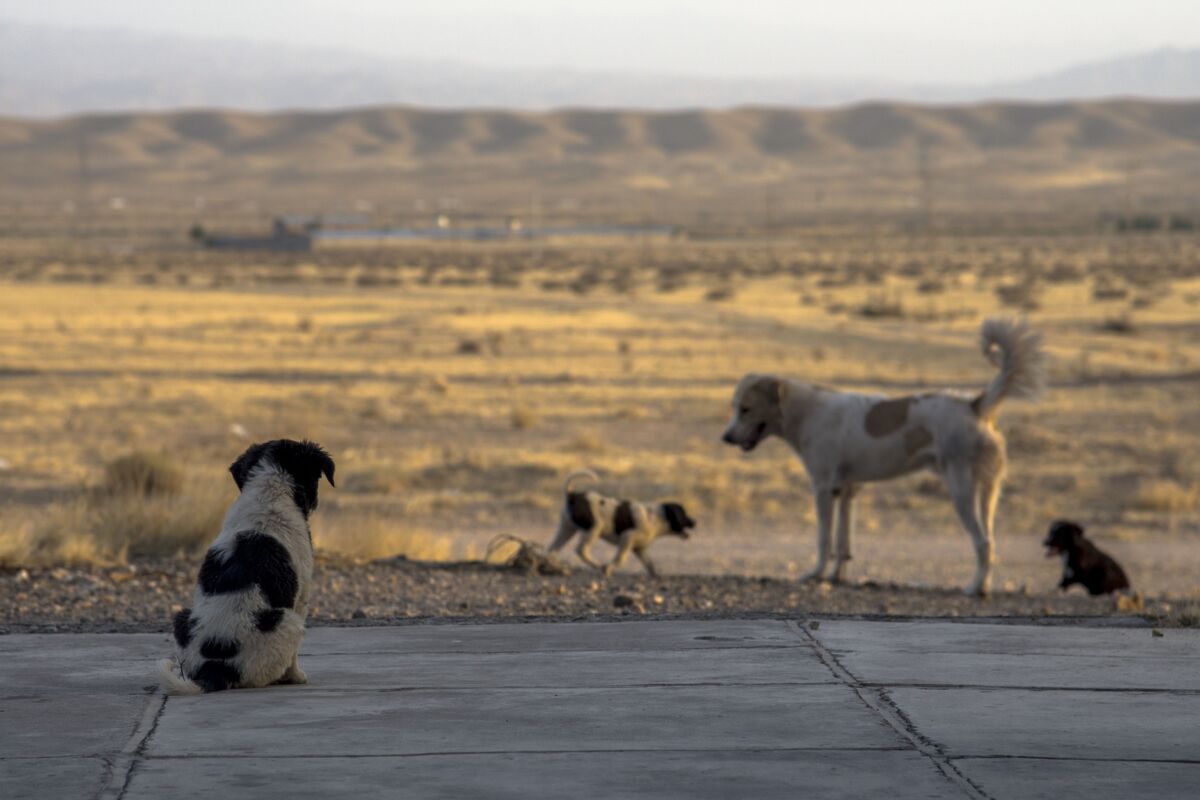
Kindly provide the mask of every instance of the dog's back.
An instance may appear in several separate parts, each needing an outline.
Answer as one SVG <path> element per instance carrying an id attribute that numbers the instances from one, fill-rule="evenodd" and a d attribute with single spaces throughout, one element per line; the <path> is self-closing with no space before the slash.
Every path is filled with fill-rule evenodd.
<path id="1" fill-rule="evenodd" d="M 307 681 L 296 660 L 303 634 L 313 562 L 308 515 L 317 505 L 316 485 L 322 473 L 332 484 L 333 462 L 323 450 L 310 443 L 279 440 L 250 448 L 230 469 L 241 493 L 227 513 L 223 529 L 206 554 L 198 576 L 192 607 L 178 612 L 172 623 L 178 651 L 178 664 L 167 661 L 160 665 L 160 679 L 166 690 L 182 693 L 210 692 L 243 687 L 258 687 L 281 681 L 294 683 Z"/>

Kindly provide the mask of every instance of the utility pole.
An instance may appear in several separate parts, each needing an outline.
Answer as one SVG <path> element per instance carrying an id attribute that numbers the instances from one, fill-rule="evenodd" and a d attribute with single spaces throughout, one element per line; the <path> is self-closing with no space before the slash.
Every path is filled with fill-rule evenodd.
<path id="1" fill-rule="evenodd" d="M 922 219 L 921 224 L 925 231 L 931 231 L 933 223 L 933 178 L 930 153 L 930 144 L 926 138 L 922 136 L 917 139 L 917 173 L 919 184 L 919 199 Z"/>

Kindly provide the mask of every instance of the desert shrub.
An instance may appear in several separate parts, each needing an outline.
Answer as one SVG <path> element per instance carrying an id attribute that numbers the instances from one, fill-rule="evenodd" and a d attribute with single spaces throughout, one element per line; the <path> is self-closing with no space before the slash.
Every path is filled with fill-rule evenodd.
<path id="1" fill-rule="evenodd" d="M 511 425 L 514 430 L 523 431 L 531 428 L 537 423 L 537 416 L 533 409 L 528 406 L 521 404 L 517 404 L 512 407 L 510 415 L 510 419 Z"/>
<path id="2" fill-rule="evenodd" d="M 1018 283 L 1000 284 L 995 287 L 994 292 L 997 298 L 1002 305 L 1024 311 L 1034 311 L 1040 307 L 1040 288 L 1034 280 L 1024 280 Z"/>
<path id="3" fill-rule="evenodd" d="M 1137 332 L 1131 316 L 1127 313 L 1123 313 L 1105 318 L 1098 326 L 1101 332 L 1119 335 L 1133 335 Z"/>
<path id="4" fill-rule="evenodd" d="M 589 430 L 579 431 L 577 436 L 568 444 L 568 449 L 574 451 L 584 453 L 595 453 L 604 450 L 604 440 L 597 432 Z"/>
<path id="5" fill-rule="evenodd" d="M 1200 485 L 1185 485 L 1173 480 L 1156 480 L 1141 481 L 1130 499 L 1129 505 L 1136 510 L 1177 513 L 1193 511 L 1200 507 Z"/>
<path id="6" fill-rule="evenodd" d="M 1102 280 L 1096 282 L 1092 292 L 1092 296 L 1095 301 L 1106 301 L 1126 299 L 1130 293 L 1128 287 L 1121 285 L 1109 280 Z"/>
<path id="7" fill-rule="evenodd" d="M 856 308 L 858 315 L 868 318 L 891 319 L 903 319 L 906 315 L 905 307 L 899 296 L 883 294 L 870 295 L 865 302 Z"/>
<path id="8" fill-rule="evenodd" d="M 163 454 L 141 451 L 136 451 L 111 461 L 105 466 L 103 479 L 98 489 L 103 493 L 118 497 L 140 497 L 169 496 L 178 494 L 182 489 L 184 481 L 183 471 Z"/>
<path id="9" fill-rule="evenodd" d="M 709 302 L 718 302 L 730 300 L 735 296 L 735 291 L 733 287 L 728 285 L 724 285 L 711 288 L 704 294 L 704 299 Z"/>

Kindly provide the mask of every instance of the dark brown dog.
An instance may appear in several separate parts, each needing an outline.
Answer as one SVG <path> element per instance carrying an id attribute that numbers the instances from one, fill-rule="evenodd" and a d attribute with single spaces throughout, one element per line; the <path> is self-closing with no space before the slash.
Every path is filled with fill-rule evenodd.
<path id="1" fill-rule="evenodd" d="M 1060 556 L 1063 560 L 1063 576 L 1058 588 L 1065 589 L 1076 583 L 1083 585 L 1091 595 L 1107 594 L 1129 588 L 1130 584 L 1124 571 L 1114 559 L 1099 549 L 1086 538 L 1082 526 L 1070 521 L 1059 520 L 1052 523 L 1044 544 L 1047 548 L 1047 557 Z"/>

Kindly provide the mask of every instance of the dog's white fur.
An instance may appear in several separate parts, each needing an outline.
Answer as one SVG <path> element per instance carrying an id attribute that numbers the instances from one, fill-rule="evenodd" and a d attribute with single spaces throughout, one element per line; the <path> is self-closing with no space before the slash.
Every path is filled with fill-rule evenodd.
<path id="1" fill-rule="evenodd" d="M 240 495 L 227 512 L 221 531 L 211 547 L 225 557 L 230 553 L 238 533 L 256 531 L 273 537 L 289 554 L 297 578 L 298 590 L 294 609 L 285 609 L 277 627 L 265 633 L 258 630 L 254 619 L 257 613 L 270 607 L 256 584 L 251 584 L 246 590 L 210 595 L 196 586 L 191 613 L 195 622 L 190 643 L 180 651 L 178 663 L 168 660 L 160 661 L 160 682 L 166 691 L 183 694 L 197 694 L 201 688 L 186 677 L 205 660 L 199 651 L 202 642 L 210 638 L 239 642 L 239 653 L 229 661 L 242 673 L 238 688 L 261 687 L 276 683 L 307 684 L 307 676 L 298 664 L 298 652 L 303 638 L 312 579 L 313 553 L 308 522 L 292 497 L 292 478 L 267 457 L 254 467 Z"/>
<path id="2" fill-rule="evenodd" d="M 563 490 L 564 499 L 559 526 L 547 551 L 553 553 L 565 546 L 576 534 L 580 534 L 576 552 L 580 559 L 608 576 L 624 565 L 632 552 L 650 575 L 656 577 L 658 573 L 647 552 L 649 545 L 662 535 L 671 532 L 671 525 L 664 515 L 662 505 L 629 502 L 633 526 L 617 535 L 613 526 L 615 510 L 624 501 L 593 491 L 586 491 L 583 495 L 592 513 L 594 523 L 590 530 L 581 529 L 575 523 L 568 502 L 573 482 L 582 478 L 599 481 L 595 473 L 587 469 L 571 472 L 564 481 Z M 601 564 L 591 556 L 591 548 L 600 538 L 618 547 L 612 562 Z"/>
<path id="3" fill-rule="evenodd" d="M 942 392 L 889 400 L 877 395 L 842 392 L 769 375 L 748 374 L 738 383 L 733 400 L 733 417 L 723 439 L 748 451 L 770 435 L 782 438 L 800 456 L 812 483 L 818 520 L 817 565 L 800 580 L 821 578 L 825 573 L 836 516 L 837 539 L 832 581 L 842 581 L 850 552 L 854 497 L 862 483 L 891 479 L 928 467 L 944 479 L 958 517 L 974 543 L 978 568 L 965 591 L 975 596 L 990 591 L 994 515 L 1005 472 L 1005 443 L 994 423 L 999 404 L 1006 398 L 1034 398 L 1040 392 L 1044 375 L 1040 336 L 1023 322 L 991 318 L 982 324 L 981 342 L 984 355 L 999 371 L 983 392 L 973 398 Z"/>

